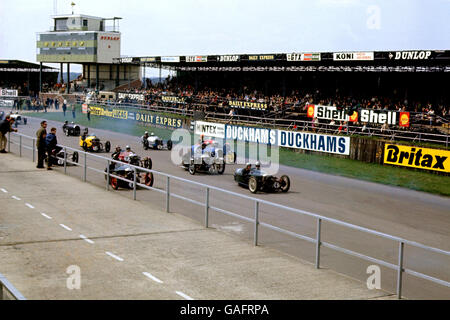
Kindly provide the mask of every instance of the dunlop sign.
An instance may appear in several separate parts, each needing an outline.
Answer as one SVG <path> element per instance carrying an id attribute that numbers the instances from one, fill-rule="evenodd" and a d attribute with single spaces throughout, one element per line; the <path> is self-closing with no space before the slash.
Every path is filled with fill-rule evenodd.
<path id="1" fill-rule="evenodd" d="M 387 164 L 403 166 L 445 172 L 450 172 L 450 151 L 434 149 L 405 146 L 386 144 L 385 147 L 384 163 Z"/>

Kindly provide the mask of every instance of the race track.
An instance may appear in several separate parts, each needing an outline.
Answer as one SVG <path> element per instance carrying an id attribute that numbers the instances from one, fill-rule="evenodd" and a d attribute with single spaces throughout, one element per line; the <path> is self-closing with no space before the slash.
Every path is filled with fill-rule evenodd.
<path id="1" fill-rule="evenodd" d="M 224 175 L 197 174 L 193 176 L 170 161 L 170 151 L 144 151 L 137 137 L 110 131 L 89 128 L 91 133 L 96 133 L 102 141 L 111 140 L 112 147 L 129 145 L 139 156 L 151 156 L 154 170 L 246 195 L 343 221 L 445 250 L 450 251 L 450 198 L 414 191 L 289 167 L 281 166 L 279 175 L 288 174 L 291 180 L 291 191 L 286 193 L 252 195 L 247 189 L 237 186 L 233 179 L 234 170 L 243 165 L 227 165 Z M 322 227 L 323 240 L 395 264 L 397 263 L 398 246 L 395 242 L 330 224 L 325 222 Z M 445 280 L 450 282 L 449 257 L 405 246 L 405 267 Z M 316 230 L 316 220 L 261 204 L 260 219 L 264 222 L 314 238 Z M 315 248 L 313 244 L 261 228 L 260 235 L 260 244 L 278 249 L 311 262 L 314 261 Z M 321 264 L 325 266 L 365 282 L 367 278 L 366 269 L 371 263 L 323 248 Z M 450 289 L 405 275 L 404 295 L 413 298 L 450 298 Z M 253 224 L 214 212 L 210 216 L 210 226 L 231 233 L 250 241 L 253 236 Z M 215 191 L 210 192 L 211 205 L 253 218 L 254 202 Z M 171 199 L 170 210 L 183 214 L 203 223 L 204 217 L 204 208 L 176 199 Z M 171 181 L 171 192 L 204 203 L 204 189 L 191 185 L 187 188 L 182 182 Z M 81 149 L 78 145 L 79 137 L 67 137 L 63 134 L 60 122 L 48 121 L 48 131 L 53 125 L 58 129 L 57 135 L 59 144 Z M 136 198 L 141 201 L 149 201 L 165 207 L 165 195 L 147 190 L 139 190 Z M 382 288 L 395 293 L 395 271 L 382 267 Z M 41 119 L 28 117 L 28 124 L 19 126 L 19 133 L 34 137 Z M 105 187 L 105 178 L 101 174 L 90 171 L 87 178 L 90 183 Z M 104 170 L 106 163 L 88 158 L 88 167 Z M 79 167 L 68 167 L 67 173 L 82 178 L 83 170 Z M 166 181 L 156 174 L 154 187 L 164 189 Z M 132 197 L 132 191 L 120 189 L 116 193 L 126 197 Z M 31 158 L 31 151 L 24 150 L 23 155 Z M 17 145 L 11 145 L 12 151 L 18 153 Z M 101 155 L 109 158 L 109 154 L 101 153 Z M 14 138 L 13 142 L 18 143 L 18 138 Z M 58 168 L 62 173 L 64 168 Z"/>

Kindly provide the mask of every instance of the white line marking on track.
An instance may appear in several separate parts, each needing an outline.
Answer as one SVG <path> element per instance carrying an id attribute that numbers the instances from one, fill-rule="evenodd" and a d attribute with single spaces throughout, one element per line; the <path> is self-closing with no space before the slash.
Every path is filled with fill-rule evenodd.
<path id="1" fill-rule="evenodd" d="M 20 201 L 21 199 L 15 196 L 12 196 L 13 199 L 18 200 Z"/>
<path id="2" fill-rule="evenodd" d="M 60 226 L 69 231 L 72 231 L 72 229 L 64 225 L 65 224 L 60 224 Z"/>
<path id="3" fill-rule="evenodd" d="M 194 300 L 194 299 L 187 295 L 182 292 L 178 291 L 176 291 L 176 295 L 177 294 L 182 297 L 186 299 L 187 300 Z"/>
<path id="4" fill-rule="evenodd" d="M 52 219 L 53 218 L 49 216 L 44 213 L 41 213 L 41 215 L 48 219 Z"/>
<path id="5" fill-rule="evenodd" d="M 1 191 L 5 193 L 9 193 L 8 192 L 6 189 L 2 188 L 0 188 Z"/>
<path id="6" fill-rule="evenodd" d="M 36 208 L 35 207 L 28 203 L 25 204 L 25 205 L 30 208 L 32 209 Z"/>
<path id="7" fill-rule="evenodd" d="M 93 243 L 95 242 L 89 239 L 85 236 L 84 235 L 80 235 L 80 238 L 91 244 L 95 244 Z"/>
<path id="8" fill-rule="evenodd" d="M 156 282 L 161 283 L 162 283 L 164 282 L 159 279 L 155 277 L 149 273 L 147 272 L 143 272 L 144 275 L 149 278 Z"/>
<path id="9" fill-rule="evenodd" d="M 105 252 L 106 254 L 119 261 L 123 261 L 125 260 L 120 257 L 115 255 L 110 252 Z"/>

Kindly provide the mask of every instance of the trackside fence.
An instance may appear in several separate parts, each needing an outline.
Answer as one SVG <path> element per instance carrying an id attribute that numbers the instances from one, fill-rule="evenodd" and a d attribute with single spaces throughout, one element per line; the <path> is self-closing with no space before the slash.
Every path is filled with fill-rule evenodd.
<path id="1" fill-rule="evenodd" d="M 315 248 L 315 268 L 320 269 L 321 248 L 326 248 L 389 268 L 396 272 L 396 294 L 398 299 L 402 298 L 403 275 L 406 274 L 450 288 L 450 282 L 404 267 L 404 249 L 406 245 L 424 250 L 433 253 L 450 257 L 450 252 L 405 239 L 352 224 L 306 211 L 251 197 L 216 187 L 196 182 L 153 170 L 132 165 L 128 165 L 134 172 L 134 180 L 129 180 L 117 175 L 112 174 L 109 170 L 110 164 L 115 163 L 124 164 L 119 161 L 65 146 L 61 146 L 64 150 L 64 173 L 67 174 L 68 164 L 82 167 L 82 180 L 87 181 L 88 172 L 96 172 L 106 177 L 105 182 L 105 189 L 110 190 L 110 179 L 113 178 L 127 182 L 132 189 L 133 199 L 136 200 L 136 191 L 138 187 L 160 193 L 165 199 L 165 211 L 170 213 L 170 202 L 172 198 L 179 199 L 199 206 L 204 209 L 204 227 L 209 228 L 209 214 L 213 211 L 245 221 L 253 225 L 253 245 L 258 246 L 260 228 L 265 228 L 313 244 Z M 347 229 L 354 230 L 370 235 L 390 240 L 397 244 L 397 263 L 393 263 L 342 247 L 330 242 L 323 241 L 324 232 L 322 226 L 324 222 L 330 223 Z M 262 221 L 259 216 L 261 204 L 271 208 L 285 210 L 299 216 L 306 216 L 316 220 L 315 237 L 299 234 Z M 253 205 L 255 215 L 251 218 L 211 205 L 211 191 L 237 197 L 247 201 Z M 36 138 L 16 133 L 10 133 L 8 141 L 8 151 L 11 152 L 11 144 L 17 145 L 20 157 L 23 149 L 32 150 L 32 161 L 36 160 Z M 203 190 L 204 194 L 204 201 L 198 201 L 171 192 L 171 181 L 177 181 L 185 184 L 186 188 L 194 186 Z M 137 181 L 136 172 L 148 172 L 165 182 L 165 189 L 150 187 Z M 101 170 L 87 166 L 87 158 L 93 158 L 97 161 L 104 164 L 105 170 Z M 80 153 L 80 163 L 71 162 L 67 157 L 68 151 Z M 25 145 L 24 140 L 31 141 L 32 147 Z M 11 141 L 12 136 L 16 139 Z"/>
<path id="2" fill-rule="evenodd" d="M 0 300 L 6 300 L 7 296 L 7 292 L 13 299 L 18 300 L 26 300 L 26 298 L 8 281 L 4 275 L 0 274 Z"/>

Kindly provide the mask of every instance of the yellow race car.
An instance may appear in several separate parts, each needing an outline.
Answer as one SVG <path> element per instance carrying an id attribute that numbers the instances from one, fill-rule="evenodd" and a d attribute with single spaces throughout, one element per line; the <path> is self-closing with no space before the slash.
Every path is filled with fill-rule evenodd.
<path id="1" fill-rule="evenodd" d="M 79 144 L 81 148 L 82 147 L 84 151 L 95 152 L 110 152 L 111 146 L 111 145 L 110 141 L 106 141 L 104 146 L 103 143 L 101 143 L 99 138 L 94 134 L 90 135 L 84 135 L 80 136 L 80 140 Z"/>

